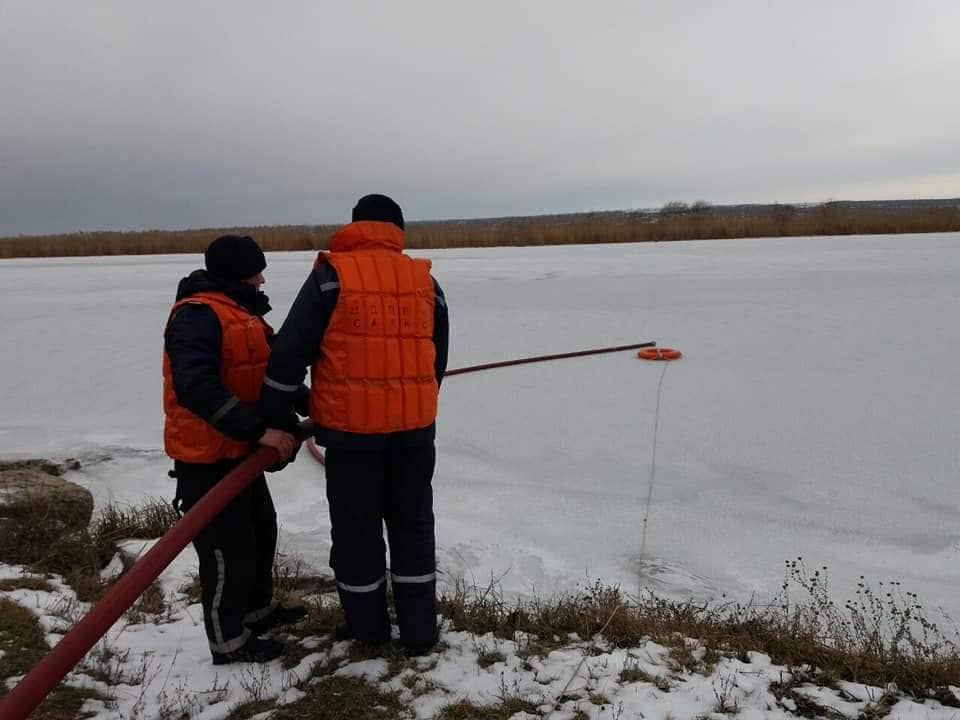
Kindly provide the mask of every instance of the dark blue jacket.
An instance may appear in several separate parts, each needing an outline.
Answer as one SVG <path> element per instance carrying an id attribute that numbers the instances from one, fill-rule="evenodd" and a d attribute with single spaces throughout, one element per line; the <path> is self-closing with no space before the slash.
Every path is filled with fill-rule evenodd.
<path id="1" fill-rule="evenodd" d="M 234 403 L 234 397 L 221 380 L 223 332 L 215 311 L 206 305 L 190 304 L 180 307 L 169 321 L 164 334 L 164 349 L 170 361 L 174 392 L 178 403 L 196 415 L 208 421 L 219 431 L 236 440 L 256 441 L 261 437 L 267 426 L 254 407 L 240 403 Z M 180 281 L 176 297 L 177 301 L 199 292 L 222 292 L 240 304 L 252 314 L 262 317 L 271 310 L 267 296 L 249 284 L 224 280 L 210 275 L 204 270 L 197 270 Z M 302 386 L 295 395 L 298 407 L 305 412 L 308 390 Z M 221 415 L 222 409 L 232 405 L 231 409 Z M 268 336 L 268 342 L 272 342 L 272 336 Z"/>

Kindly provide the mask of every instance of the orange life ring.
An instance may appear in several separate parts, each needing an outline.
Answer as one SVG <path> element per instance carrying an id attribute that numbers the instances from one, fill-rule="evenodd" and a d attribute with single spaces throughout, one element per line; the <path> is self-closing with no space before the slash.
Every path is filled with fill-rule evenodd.
<path id="1" fill-rule="evenodd" d="M 638 352 L 638 358 L 648 360 L 674 360 L 682 357 L 682 353 L 678 350 L 664 347 L 665 348 L 652 347 L 654 348 L 644 348 Z"/>

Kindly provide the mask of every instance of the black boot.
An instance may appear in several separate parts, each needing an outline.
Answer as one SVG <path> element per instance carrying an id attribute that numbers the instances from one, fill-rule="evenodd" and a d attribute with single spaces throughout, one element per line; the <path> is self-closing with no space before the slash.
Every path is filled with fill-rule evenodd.
<path id="1" fill-rule="evenodd" d="M 345 623 L 341 623 L 336 626 L 334 633 L 335 640 L 340 641 L 352 640 L 353 636 L 349 629 L 348 625 Z"/>
<path id="2" fill-rule="evenodd" d="M 270 630 L 279 626 L 292 624 L 307 616 L 307 611 L 304 605 L 300 604 L 287 606 L 277 605 L 267 616 L 259 620 L 245 625 L 255 634 L 262 634 Z"/>
<path id="3" fill-rule="evenodd" d="M 212 652 L 214 666 L 238 662 L 248 662 L 265 663 L 277 658 L 283 653 L 284 644 L 273 639 L 251 636 L 242 647 L 234 651 L 226 653 Z"/>
<path id="4" fill-rule="evenodd" d="M 337 625 L 334 632 L 334 638 L 339 641 L 350 640 L 357 640 L 345 622 Z M 369 645 L 378 646 L 387 644 L 391 641 L 391 637 L 388 633 L 386 636 L 370 641 L 365 641 L 365 644 Z"/>
<path id="5" fill-rule="evenodd" d="M 404 649 L 404 653 L 407 658 L 411 658 L 424 656 L 432 654 L 436 646 L 436 642 L 428 644 L 407 646 Z"/>

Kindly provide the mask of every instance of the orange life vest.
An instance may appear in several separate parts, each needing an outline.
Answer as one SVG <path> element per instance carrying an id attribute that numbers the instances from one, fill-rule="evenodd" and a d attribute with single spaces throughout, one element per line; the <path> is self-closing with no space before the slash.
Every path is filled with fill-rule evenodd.
<path id="1" fill-rule="evenodd" d="M 216 313 L 223 331 L 221 377 L 225 386 L 243 403 L 254 405 L 258 400 L 270 351 L 267 339 L 272 330 L 262 318 L 253 314 L 223 293 L 212 291 L 188 296 L 173 306 L 168 321 L 181 306 L 192 303 L 205 304 Z M 169 358 L 164 351 L 163 364 L 165 425 L 164 430 L 165 450 L 170 457 L 186 462 L 197 463 L 210 463 L 225 459 L 242 457 L 250 452 L 250 443 L 233 439 L 219 431 L 211 424 L 179 404 L 175 396 Z"/>
<path id="2" fill-rule="evenodd" d="M 435 291 L 428 260 L 412 258 L 402 253 L 404 232 L 389 222 L 357 221 L 346 226 L 333 235 L 329 253 L 320 253 L 316 262 L 330 262 L 339 278 L 339 296 L 312 369 L 310 417 L 319 427 L 356 433 L 387 433 L 418 429 L 431 425 L 436 420 L 438 391 L 434 365 L 436 351 L 433 343 Z"/>

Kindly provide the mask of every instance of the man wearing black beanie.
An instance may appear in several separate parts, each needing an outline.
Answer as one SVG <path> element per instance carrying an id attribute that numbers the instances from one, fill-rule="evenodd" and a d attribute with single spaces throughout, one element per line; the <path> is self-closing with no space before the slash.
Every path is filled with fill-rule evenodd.
<path id="1" fill-rule="evenodd" d="M 430 261 L 404 254 L 404 214 L 391 198 L 378 194 L 363 196 L 352 210 L 352 222 L 333 234 L 329 252 L 321 253 L 298 295 L 273 346 L 259 403 L 264 418 L 271 427 L 290 427 L 296 394 L 308 364 L 312 365 L 309 415 L 314 422 L 316 443 L 326 447 L 326 481 L 333 541 L 330 556 L 346 621 L 335 636 L 377 644 L 391 640 L 386 584 L 392 585 L 401 643 L 410 657 L 430 653 L 438 640 L 435 543 L 432 484 L 435 461 L 435 425 L 440 384 L 446 369 L 449 329 L 445 296 L 430 272 Z M 383 525 L 390 541 L 390 573 L 386 573 Z"/>
<path id="2" fill-rule="evenodd" d="M 389 222 L 404 230 L 405 228 L 403 215 L 400 207 L 392 198 L 381 194 L 371 194 L 360 198 L 352 211 L 352 222 L 371 221 Z"/>
<path id="3" fill-rule="evenodd" d="M 235 282 L 245 282 L 261 274 L 266 266 L 265 255 L 254 239 L 248 236 L 224 235 L 211 242 L 204 254 L 207 272 L 216 277 Z"/>
<path id="4" fill-rule="evenodd" d="M 181 280 L 166 327 L 163 364 L 166 453 L 174 458 L 178 505 L 185 512 L 260 445 L 273 446 L 284 460 L 292 454 L 297 442 L 292 434 L 267 428 L 255 409 L 270 349 L 272 330 L 262 317 L 271 309 L 266 295 L 260 291 L 267 260 L 257 243 L 250 236 L 226 235 L 215 239 L 205 251 L 205 270 L 197 270 Z M 261 474 L 214 518 L 193 541 L 198 555 L 204 623 L 214 665 L 238 661 L 266 662 L 282 654 L 282 643 L 259 635 L 278 625 L 295 621 L 307 614 L 302 606 L 283 607 L 273 599 L 272 568 L 277 539 L 276 515 L 265 477 Z"/>

